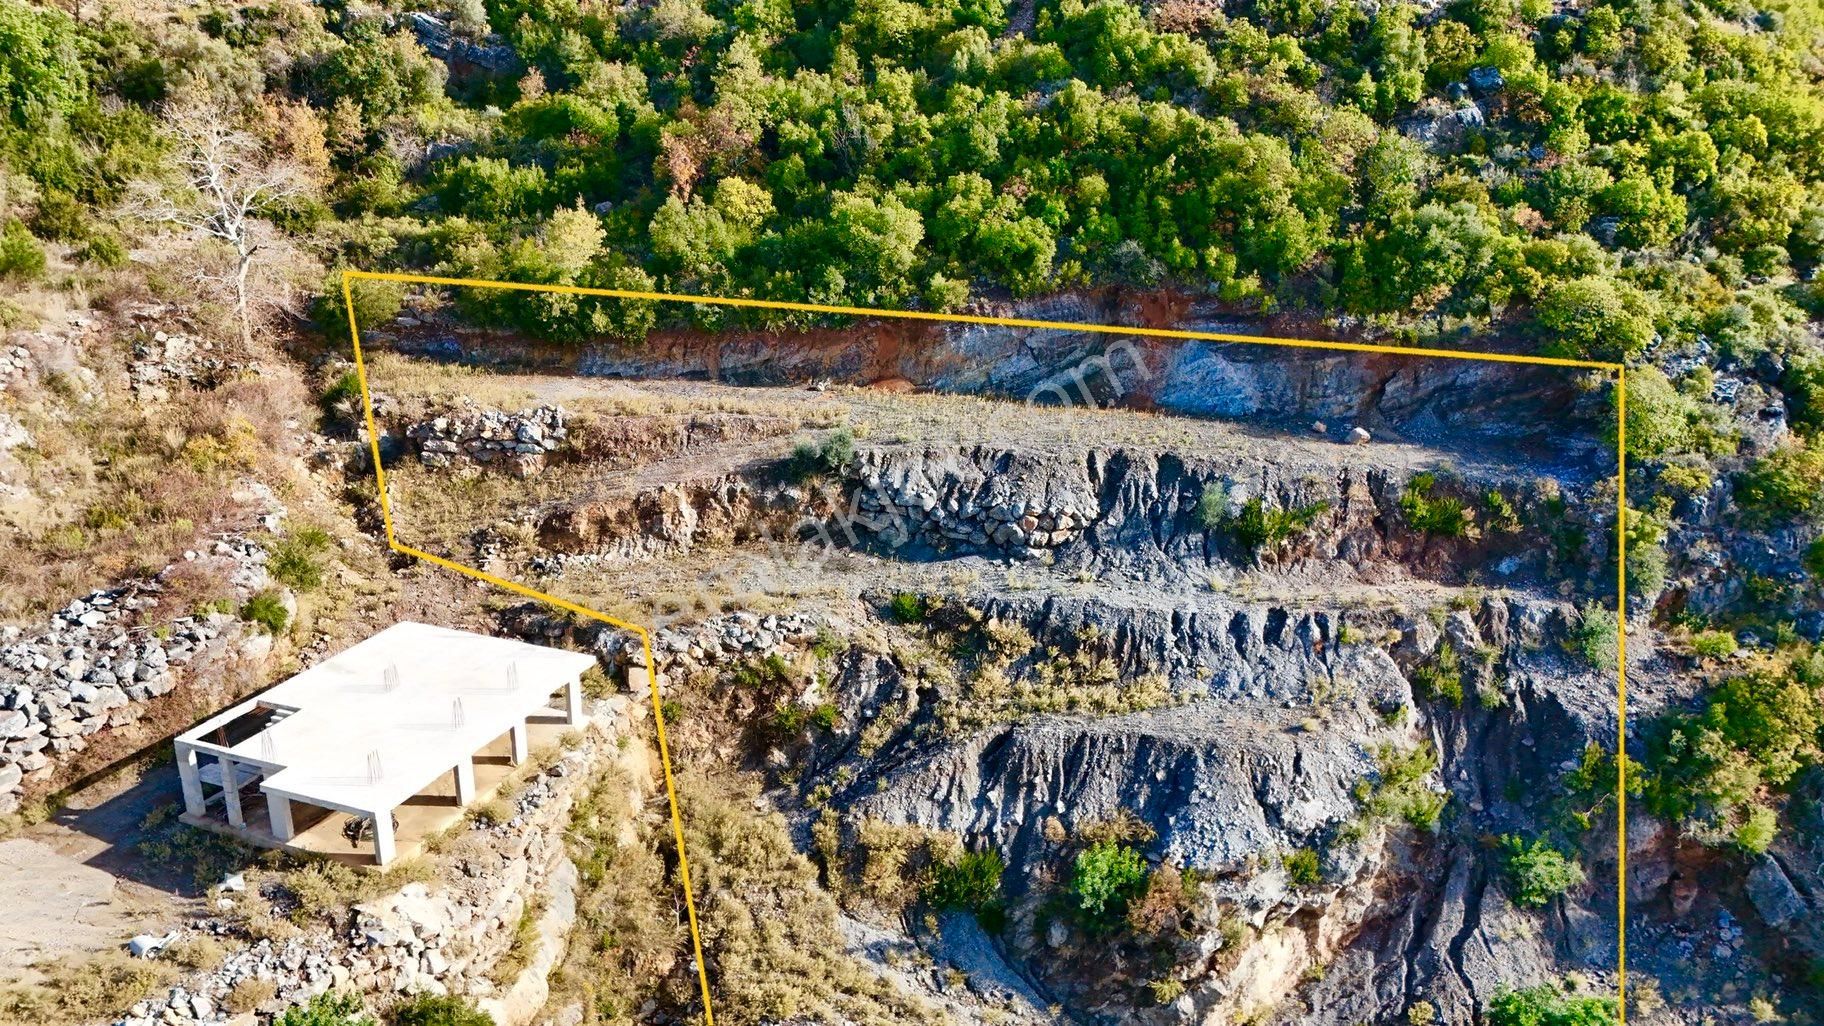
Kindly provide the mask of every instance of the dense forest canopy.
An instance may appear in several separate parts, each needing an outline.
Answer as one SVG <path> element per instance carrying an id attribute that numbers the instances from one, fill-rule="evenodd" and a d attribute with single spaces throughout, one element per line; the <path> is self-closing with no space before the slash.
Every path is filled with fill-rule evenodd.
<path id="1" fill-rule="evenodd" d="M 1782 341 L 1819 301 L 1808 281 L 1824 250 L 1824 6 L 1813 1 L 1550 4 L 1541 0 L 1461 0 L 1430 11 L 1412 3 L 1162 3 L 826 2 L 662 0 L 621 6 L 561 0 L 467 0 L 447 16 L 455 76 L 419 44 L 424 27 L 394 10 L 329 4 L 206 9 L 153 44 L 106 14 L 74 19 L 9 0 L 0 8 L 7 161 L 52 199 L 43 234 L 81 233 L 55 214 L 67 196 L 101 202 L 154 148 L 145 107 L 199 90 L 253 107 L 276 143 L 317 163 L 325 198 L 284 212 L 290 227 L 323 229 L 332 262 L 834 303 L 952 309 L 983 295 L 1029 296 L 1093 284 L 1175 288 L 1256 310 L 1351 316 L 1384 329 L 1432 333 L 1490 322 L 1523 326 L 1545 351 L 1608 358 L 1636 357 L 1657 338 L 1678 346 L 1705 338 L 1746 359 Z M 556 307 L 515 311 L 529 329 L 557 338 L 644 330 L 650 311 Z M 518 57 L 493 74 L 460 61 L 491 29 Z"/>
<path id="2" fill-rule="evenodd" d="M 1289 314 L 1316 330 L 1658 363 L 1639 376 L 1634 455 L 1701 462 L 1734 450 L 1710 401 L 1713 368 L 1742 367 L 1781 391 L 1796 426 L 1817 427 L 1824 377 L 1812 333 L 1824 292 L 1824 2 L 1811 1 L 1546 4 L 1543 0 L 1459 0 L 1429 9 L 1411 3 L 1203 2 L 826 2 L 662 0 L 625 6 L 560 0 L 460 0 L 452 11 L 280 1 L 125 20 L 103 8 L 83 16 L 0 0 L 0 149 L 12 197 L 36 212 L 7 222 L 0 249 L 8 273 L 30 273 L 49 239 L 104 267 L 127 257 L 116 211 L 130 181 L 169 161 L 160 112 L 200 104 L 230 111 L 315 183 L 263 212 L 328 267 L 406 268 L 460 276 L 939 310 L 1095 286 L 1175 290 L 1247 314 Z M 465 316 L 551 340 L 633 339 L 669 322 L 803 324 L 808 316 L 569 297 L 466 295 Z M 1673 465 L 1670 482 L 1689 494 L 1707 485 L 1709 473 Z M 362 296 L 383 315 L 396 296 Z"/>

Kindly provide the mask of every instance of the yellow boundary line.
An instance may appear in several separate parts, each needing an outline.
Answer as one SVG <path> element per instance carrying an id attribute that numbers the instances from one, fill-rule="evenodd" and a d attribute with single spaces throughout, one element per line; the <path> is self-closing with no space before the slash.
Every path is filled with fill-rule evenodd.
<path id="1" fill-rule="evenodd" d="M 682 818 L 671 767 L 656 668 L 649 629 L 400 543 L 395 536 L 368 381 L 356 321 L 351 282 L 357 280 L 561 294 L 791 311 L 862 318 L 912 320 L 1019 328 L 1059 330 L 1188 341 L 1207 341 L 1301 349 L 1594 370 L 1614 374 L 1617 392 L 1617 672 L 1618 734 L 1616 758 L 1618 854 L 1617 911 L 1618 920 L 1617 997 L 1618 1026 L 1626 1026 L 1627 969 L 1626 958 L 1627 809 L 1626 550 L 1628 510 L 1626 480 L 1626 369 L 1623 363 L 1470 351 L 1004 317 L 887 309 L 563 285 L 552 285 L 347 269 L 342 272 L 342 287 L 388 548 L 640 636 L 660 756 L 679 859 L 680 876 L 704 1009 L 705 1026 L 714 1026 L 709 982 L 689 873 Z"/>

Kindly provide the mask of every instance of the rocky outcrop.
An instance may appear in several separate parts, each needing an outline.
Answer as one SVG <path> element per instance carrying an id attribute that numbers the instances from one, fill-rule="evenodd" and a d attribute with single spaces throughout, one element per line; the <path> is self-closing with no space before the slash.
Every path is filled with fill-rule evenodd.
<path id="1" fill-rule="evenodd" d="M 217 343 L 209 339 L 155 329 L 148 334 L 142 334 L 133 344 L 133 359 L 128 368 L 129 381 L 134 398 L 143 401 L 162 401 L 170 398 L 173 388 L 191 389 L 211 387 L 240 366 L 226 356 Z"/>

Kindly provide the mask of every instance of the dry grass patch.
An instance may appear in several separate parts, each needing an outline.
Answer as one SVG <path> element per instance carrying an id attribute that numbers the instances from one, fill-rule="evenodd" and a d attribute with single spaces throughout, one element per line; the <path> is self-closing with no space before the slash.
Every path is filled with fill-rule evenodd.
<path id="1" fill-rule="evenodd" d="M 174 980 L 179 970 L 167 962 L 134 958 L 124 952 L 110 951 L 84 959 L 66 958 L 33 966 L 40 981 L 0 984 L 0 1022 L 31 1023 L 40 1026 L 69 1026 L 113 1018 Z"/>

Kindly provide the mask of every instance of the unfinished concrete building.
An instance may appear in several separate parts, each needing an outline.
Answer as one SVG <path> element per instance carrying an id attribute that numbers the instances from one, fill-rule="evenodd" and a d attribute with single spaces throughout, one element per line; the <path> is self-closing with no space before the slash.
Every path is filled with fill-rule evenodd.
<path id="1" fill-rule="evenodd" d="M 581 676 L 594 662 L 593 656 L 419 623 L 397 624 L 209 719 L 178 737 L 174 747 L 184 795 L 184 822 L 232 833 L 256 845 L 374 860 L 382 865 L 461 818 L 467 807 L 491 794 L 537 746 L 585 725 Z"/>

